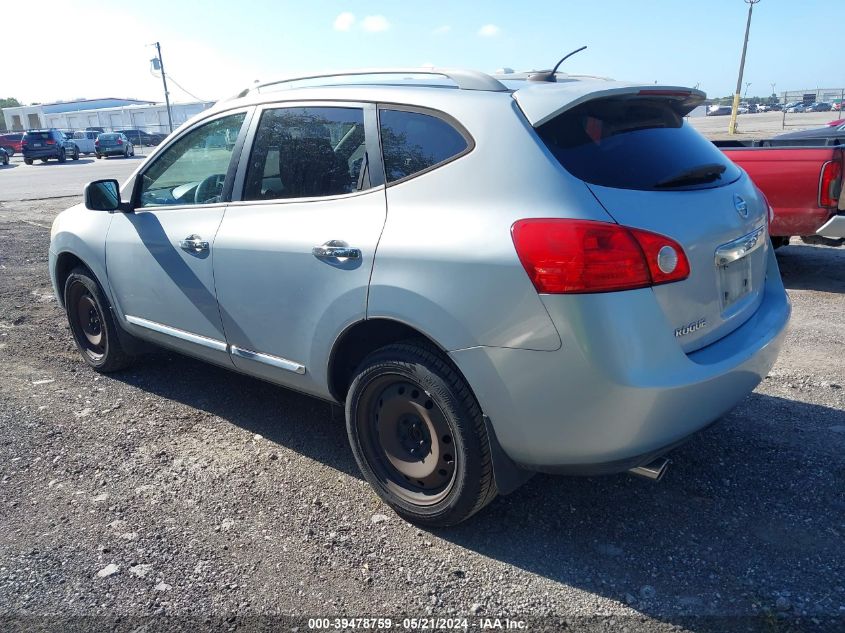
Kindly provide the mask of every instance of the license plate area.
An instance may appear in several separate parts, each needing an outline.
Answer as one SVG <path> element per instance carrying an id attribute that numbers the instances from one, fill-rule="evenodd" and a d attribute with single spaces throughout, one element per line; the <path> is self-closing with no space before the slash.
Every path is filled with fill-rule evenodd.
<path id="1" fill-rule="evenodd" d="M 728 310 L 744 297 L 750 294 L 752 290 L 752 274 L 750 257 L 746 256 L 718 267 L 721 309 L 723 313 Z"/>

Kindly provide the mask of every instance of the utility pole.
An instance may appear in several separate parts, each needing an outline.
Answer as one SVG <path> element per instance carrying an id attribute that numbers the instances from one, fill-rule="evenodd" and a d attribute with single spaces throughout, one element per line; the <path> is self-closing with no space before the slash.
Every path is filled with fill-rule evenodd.
<path id="1" fill-rule="evenodd" d="M 736 134 L 737 126 L 737 113 L 740 100 L 740 96 L 748 41 L 753 7 L 753 5 L 761 0 L 744 0 L 749 6 L 745 35 L 736 88 L 733 100 L 732 109 L 728 132 L 730 136 Z"/>
<path id="2" fill-rule="evenodd" d="M 161 52 L 160 43 L 156 41 L 155 46 L 157 50 L 157 58 L 153 60 L 153 67 L 161 71 L 165 97 L 168 118 L 169 132 L 173 133 L 173 128 L 171 110 L 169 99 L 169 94 L 167 86 L 165 72 Z"/>

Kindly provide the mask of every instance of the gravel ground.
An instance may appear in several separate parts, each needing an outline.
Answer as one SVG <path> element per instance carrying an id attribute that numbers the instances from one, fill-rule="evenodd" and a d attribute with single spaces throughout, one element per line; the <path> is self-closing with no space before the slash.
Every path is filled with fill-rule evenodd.
<path id="1" fill-rule="evenodd" d="M 845 344 L 845 250 L 794 243 L 778 252 L 782 271 L 795 306 L 786 348 L 769 378 L 730 414 L 672 454 L 673 465 L 660 485 L 629 477 L 575 478 L 537 476 L 515 494 L 499 499 L 463 526 L 430 533 L 407 524 L 386 508 L 360 477 L 348 448 L 341 414 L 326 403 L 163 351 L 145 358 L 134 369 L 107 377 L 88 370 L 73 347 L 65 319 L 52 295 L 47 272 L 48 227 L 56 213 L 77 199 L 0 202 L 0 630 L 232 630 L 308 628 L 304 616 L 463 616 L 474 630 L 486 618 L 526 619 L 528 630 L 743 631 L 843 630 L 845 626 Z"/>

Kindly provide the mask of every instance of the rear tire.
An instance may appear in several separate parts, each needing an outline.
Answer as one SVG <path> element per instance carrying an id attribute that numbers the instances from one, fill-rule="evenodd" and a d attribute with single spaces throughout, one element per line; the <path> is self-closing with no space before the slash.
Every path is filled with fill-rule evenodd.
<path id="1" fill-rule="evenodd" d="M 494 499 L 497 493 L 492 467 L 489 443 L 481 410 L 469 387 L 453 365 L 437 350 L 421 342 L 407 342 L 386 346 L 370 354 L 358 368 L 346 399 L 347 432 L 355 458 L 364 476 L 382 500 L 408 521 L 426 526 L 441 527 L 457 524 L 473 515 Z"/>
<path id="2" fill-rule="evenodd" d="M 80 154 L 78 149 L 76 149 L 73 154 L 71 159 L 75 161 L 79 159 L 80 155 Z"/>
<path id="3" fill-rule="evenodd" d="M 66 153 L 63 149 L 59 154 L 58 157 L 58 161 L 59 163 L 63 163 L 67 161 Z"/>
<path id="4" fill-rule="evenodd" d="M 42 163 L 46 163 L 48 162 L 48 158 L 45 157 L 40 159 Z"/>
<path id="5" fill-rule="evenodd" d="M 77 267 L 72 270 L 65 283 L 64 290 L 65 309 L 73 338 L 85 362 L 95 370 L 102 373 L 107 373 L 123 369 L 132 363 L 132 356 L 124 351 L 118 335 L 118 327 L 114 321 L 110 308 L 97 282 L 85 267 Z"/>
<path id="6" fill-rule="evenodd" d="M 771 238 L 772 244 L 774 249 L 776 250 L 785 246 L 789 245 L 790 239 L 792 239 L 788 236 L 776 236 Z"/>
<path id="7" fill-rule="evenodd" d="M 33 159 L 26 159 L 25 157 L 24 161 L 26 165 L 32 165 L 33 163 Z"/>

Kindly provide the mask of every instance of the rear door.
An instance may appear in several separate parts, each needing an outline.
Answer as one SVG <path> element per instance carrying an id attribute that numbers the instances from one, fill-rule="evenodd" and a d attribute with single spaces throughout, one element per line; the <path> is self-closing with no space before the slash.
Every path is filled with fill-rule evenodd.
<path id="1" fill-rule="evenodd" d="M 334 341 L 347 326 L 366 317 L 368 285 L 376 248 L 385 220 L 386 204 L 373 105 L 348 103 L 311 103 L 266 106 L 254 116 L 251 149 L 239 166 L 234 195 L 215 242 L 214 273 L 223 325 L 234 363 L 239 369 L 307 392 L 326 395 L 328 353 Z"/>
<path id="2" fill-rule="evenodd" d="M 674 94 L 670 99 L 650 90 L 585 101 L 549 119 L 537 128 L 539 135 L 564 168 L 585 183 L 609 214 L 620 224 L 663 234 L 682 244 L 692 269 L 686 280 L 652 288 L 669 323 L 685 352 L 693 351 L 729 333 L 751 316 L 761 301 L 767 266 L 767 205 L 750 179 L 683 119 L 685 108 Z"/>

